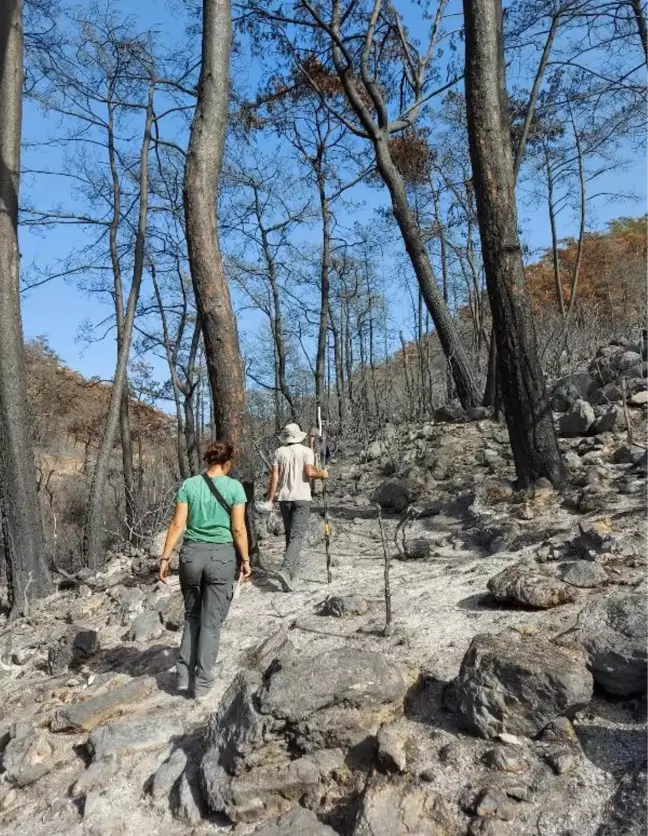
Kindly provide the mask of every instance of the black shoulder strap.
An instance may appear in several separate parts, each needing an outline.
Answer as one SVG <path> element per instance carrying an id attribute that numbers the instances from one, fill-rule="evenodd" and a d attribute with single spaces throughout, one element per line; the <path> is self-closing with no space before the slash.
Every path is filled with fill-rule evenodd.
<path id="1" fill-rule="evenodd" d="M 229 514 L 231 511 L 231 507 L 224 498 L 218 490 L 215 485 L 212 479 L 205 473 L 201 474 L 213 496 L 226 511 Z"/>

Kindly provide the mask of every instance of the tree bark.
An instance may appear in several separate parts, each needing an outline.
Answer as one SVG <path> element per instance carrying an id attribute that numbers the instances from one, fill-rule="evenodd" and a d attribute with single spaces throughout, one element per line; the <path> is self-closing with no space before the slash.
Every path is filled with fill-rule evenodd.
<path id="1" fill-rule="evenodd" d="M 324 149 L 320 147 L 317 162 L 316 175 L 322 225 L 322 246 L 320 270 L 320 306 L 316 361 L 315 386 L 316 415 L 317 408 L 323 406 L 323 398 L 325 379 L 325 359 L 328 328 L 328 318 L 330 258 L 331 245 L 330 236 L 330 211 L 326 189 L 326 183 L 322 167 Z"/>
<path id="2" fill-rule="evenodd" d="M 549 149 L 545 146 L 544 153 L 547 178 L 547 196 L 552 244 L 552 262 L 557 305 L 561 316 L 565 317 L 565 311 L 564 298 L 560 273 L 559 252 L 559 243 L 557 229 L 554 199 L 554 178 Z"/>
<path id="3" fill-rule="evenodd" d="M 183 195 L 189 260 L 196 302 L 200 317 L 212 396 L 214 417 L 217 435 L 232 442 L 240 458 L 245 437 L 246 407 L 244 370 L 239 348 L 237 328 L 217 234 L 217 194 L 224 148 L 228 111 L 229 79 L 229 60 L 232 35 L 230 0 L 203 0 L 202 61 L 197 100 L 186 161 Z"/>
<path id="4" fill-rule="evenodd" d="M 7 572 L 12 617 L 27 614 L 29 600 L 46 595 L 51 589 L 45 557 L 42 521 L 37 492 L 27 393 L 27 382 L 19 291 L 18 203 L 22 114 L 23 54 L 22 0 L 4 0 L 0 5 L 0 517 L 5 564 Z"/>
<path id="5" fill-rule="evenodd" d="M 538 359 L 535 334 L 525 280 L 521 249 L 518 237 L 514 171 L 504 70 L 502 11 L 500 0 L 464 0 L 465 32 L 465 80 L 470 150 L 486 278 L 498 351 L 499 380 L 519 487 L 524 488 L 544 476 L 557 486 L 563 482 L 564 474 L 542 370 Z"/>
<path id="6" fill-rule="evenodd" d="M 123 287 L 118 246 L 118 231 L 121 218 L 121 187 L 117 165 L 114 137 L 114 106 L 113 99 L 115 79 L 113 76 L 109 84 L 107 94 L 108 103 L 107 144 L 112 187 L 112 214 L 109 230 L 109 246 L 113 276 L 113 295 L 115 311 L 117 338 L 117 356 L 119 357 L 123 340 L 124 311 Z M 126 528 L 129 533 L 129 540 L 133 542 L 134 530 L 133 523 L 135 511 L 133 453 L 130 417 L 128 383 L 126 379 L 121 399 L 119 420 L 121 440 L 126 520 Z"/>
<path id="7" fill-rule="evenodd" d="M 630 4 L 633 10 L 637 27 L 637 31 L 641 41 L 644 54 L 645 62 L 648 63 L 648 37 L 646 23 L 643 13 L 641 0 L 630 0 Z"/>
<path id="8" fill-rule="evenodd" d="M 149 188 L 148 164 L 153 118 L 153 106 L 154 88 L 152 84 L 149 89 L 144 132 L 140 155 L 140 182 L 139 205 L 132 281 L 125 312 L 121 342 L 104 431 L 91 483 L 85 522 L 83 548 L 86 565 L 93 570 L 99 567 L 103 536 L 103 515 L 106 483 L 116 434 L 119 424 L 122 400 L 127 378 L 127 370 L 137 305 L 143 276 L 148 209 Z"/>
<path id="9" fill-rule="evenodd" d="M 434 322 L 440 342 L 451 367 L 459 399 L 465 409 L 471 409 L 479 404 L 479 394 L 471 373 L 470 366 L 449 311 L 440 292 L 418 227 L 408 204 L 405 185 L 389 154 L 388 137 L 384 135 L 376 139 L 374 145 L 378 170 L 390 193 L 393 213 L 402 235 L 406 249 L 412 263 L 425 302 Z"/>

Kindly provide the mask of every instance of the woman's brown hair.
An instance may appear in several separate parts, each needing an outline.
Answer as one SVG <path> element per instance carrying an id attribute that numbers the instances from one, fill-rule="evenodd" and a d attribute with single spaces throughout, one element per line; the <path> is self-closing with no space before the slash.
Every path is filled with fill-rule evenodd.
<path id="1" fill-rule="evenodd" d="M 203 460 L 210 466 L 217 465 L 222 465 L 229 461 L 233 458 L 234 450 L 233 445 L 227 441 L 215 441 L 207 447 L 203 456 Z"/>

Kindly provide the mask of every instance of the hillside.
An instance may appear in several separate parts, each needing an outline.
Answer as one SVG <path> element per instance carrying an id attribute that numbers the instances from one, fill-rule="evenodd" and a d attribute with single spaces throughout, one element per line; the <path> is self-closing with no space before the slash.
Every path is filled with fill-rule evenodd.
<path id="1" fill-rule="evenodd" d="M 2 627 L 0 747 L 5 778 L 0 784 L 0 827 L 6 836 L 117 836 L 231 833 L 236 836 L 479 836 L 640 836 L 646 828 L 646 589 L 646 450 L 630 443 L 624 412 L 634 440 L 646 438 L 645 380 L 621 371 L 632 383 L 627 412 L 614 404 L 610 372 L 637 356 L 630 345 L 603 346 L 589 371 L 561 383 L 554 393 L 561 450 L 570 475 L 568 489 L 559 494 L 546 483 L 517 494 L 506 430 L 488 418 L 462 423 L 407 423 L 389 426 L 367 446 L 352 446 L 333 464 L 329 492 L 332 527 L 332 583 L 327 585 L 321 516 L 313 513 L 301 584 L 293 595 L 282 594 L 271 574 L 281 560 L 284 539 L 275 514 L 262 525 L 262 565 L 236 599 L 224 627 L 216 687 L 205 704 L 188 701 L 174 692 L 173 664 L 183 616 L 176 574 L 167 587 L 156 581 L 157 537 L 148 555 L 116 557 L 101 576 L 86 574 L 35 607 L 29 619 Z M 390 583 L 394 623 L 385 634 L 384 551 L 391 557 Z M 384 540 L 377 517 L 377 502 L 382 508 Z"/>

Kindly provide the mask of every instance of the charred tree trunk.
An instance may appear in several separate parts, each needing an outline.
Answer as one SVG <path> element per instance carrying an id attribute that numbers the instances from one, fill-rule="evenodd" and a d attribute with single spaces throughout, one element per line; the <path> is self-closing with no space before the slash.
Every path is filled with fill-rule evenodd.
<path id="1" fill-rule="evenodd" d="M 122 337 L 104 431 L 92 479 L 85 521 L 83 551 L 86 565 L 93 570 L 99 567 L 103 536 L 103 514 L 106 484 L 115 438 L 119 424 L 122 400 L 127 378 L 127 365 L 129 357 L 137 305 L 139 297 L 144 267 L 149 192 L 148 183 L 148 165 L 153 117 L 153 105 L 154 89 L 152 84 L 149 91 L 144 133 L 140 155 L 140 186 L 138 218 L 132 280 L 124 317 Z"/>
<path id="2" fill-rule="evenodd" d="M 646 23 L 643 12 L 641 0 L 629 0 L 634 13 L 638 34 L 641 39 L 645 62 L 648 63 L 648 37 Z"/>
<path id="3" fill-rule="evenodd" d="M 404 182 L 391 158 L 388 147 L 388 137 L 384 135 L 378 137 L 374 143 L 376 155 L 377 168 L 390 193 L 393 213 L 399 227 L 425 302 L 434 322 L 440 342 L 451 367 L 459 399 L 466 410 L 478 406 L 479 394 L 471 373 L 470 366 L 449 311 L 440 292 L 418 227 L 409 206 Z"/>
<path id="4" fill-rule="evenodd" d="M 325 360 L 328 326 L 328 303 L 329 299 L 331 242 L 330 225 L 330 211 L 326 189 L 326 183 L 322 168 L 323 148 L 320 147 L 316 172 L 322 224 L 322 246 L 320 270 L 320 307 L 317 346 L 315 377 L 315 391 L 316 409 L 323 406 L 323 397 L 325 382 Z"/>
<path id="5" fill-rule="evenodd" d="M 112 187 L 112 215 L 109 227 L 109 246 L 113 279 L 113 292 L 117 338 L 117 357 L 121 353 L 123 341 L 124 319 L 124 310 L 123 287 L 118 242 L 118 231 L 121 218 L 121 185 L 118 172 L 114 136 L 114 78 L 109 85 L 107 96 L 108 100 L 107 145 Z M 119 422 L 121 441 L 126 521 L 126 528 L 130 542 L 134 540 L 134 473 L 129 402 L 129 394 L 128 383 L 126 378 L 120 406 Z"/>
<path id="6" fill-rule="evenodd" d="M 245 377 L 239 346 L 237 329 L 217 233 L 217 197 L 224 147 L 228 112 L 230 47 L 232 39 L 231 6 L 229 0 L 203 0 L 202 61 L 196 109 L 194 114 L 186 162 L 183 194 L 188 252 L 192 281 L 202 329 L 213 404 L 214 421 L 218 437 L 231 440 L 237 450 L 240 465 L 246 421 Z"/>
<path id="7" fill-rule="evenodd" d="M 51 587 L 45 558 L 42 520 L 36 488 L 36 477 L 31 439 L 19 291 L 18 204 L 22 111 L 23 55 L 22 0 L 4 0 L 0 5 L 0 520 L 12 615 L 17 616 L 27 614 L 29 600 L 46 595 Z"/>
<path id="8" fill-rule="evenodd" d="M 500 0 L 464 0 L 466 65 L 466 94 L 470 150 L 486 278 L 498 351 L 499 379 L 510 440 L 520 487 L 526 487 L 542 476 L 557 484 L 562 483 L 564 475 L 554 427 L 553 418 L 537 353 L 535 334 L 526 287 L 522 256 L 517 230 L 514 171 L 504 70 L 502 11 Z"/>

